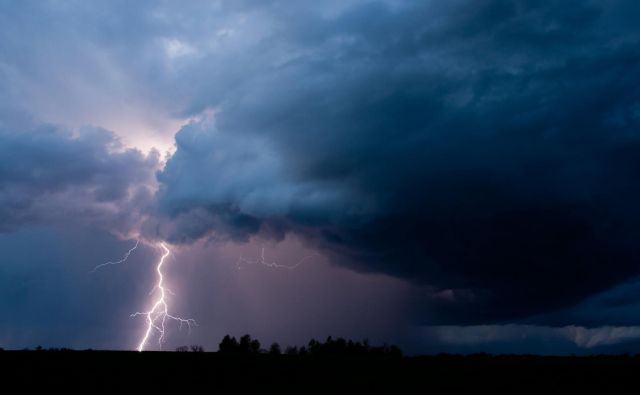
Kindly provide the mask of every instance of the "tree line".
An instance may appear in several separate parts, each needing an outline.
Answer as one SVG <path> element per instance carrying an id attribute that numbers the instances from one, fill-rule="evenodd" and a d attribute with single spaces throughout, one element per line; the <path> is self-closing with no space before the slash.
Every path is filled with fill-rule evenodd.
<path id="1" fill-rule="evenodd" d="M 283 351 L 278 342 L 272 343 L 268 349 L 264 349 L 258 339 L 253 339 L 248 333 L 237 339 L 231 335 L 226 335 L 219 344 L 219 353 L 230 355 L 255 355 L 259 354 L 301 356 L 377 356 L 402 357 L 402 351 L 398 346 L 385 344 L 381 346 L 371 346 L 367 340 L 359 341 L 347 340 L 343 338 L 334 338 L 330 336 L 323 342 L 312 339 L 304 346 L 287 346 Z M 185 346 L 178 347 L 176 351 L 187 352 L 185 351 L 200 352 L 204 351 L 203 347 L 197 345 L 193 345 L 189 347 Z"/>

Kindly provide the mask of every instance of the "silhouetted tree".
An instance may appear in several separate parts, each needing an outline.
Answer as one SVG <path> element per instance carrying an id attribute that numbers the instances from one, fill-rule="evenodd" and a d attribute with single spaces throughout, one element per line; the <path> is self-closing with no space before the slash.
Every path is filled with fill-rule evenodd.
<path id="1" fill-rule="evenodd" d="M 285 354 L 290 355 L 297 355 L 298 353 L 298 348 L 295 346 L 287 346 L 287 348 L 285 350 Z"/>
<path id="2" fill-rule="evenodd" d="M 228 335 L 225 335 L 225 336 L 219 345 L 219 352 L 228 354 L 231 353 L 237 353 L 239 350 L 239 346 L 238 342 L 235 338 Z"/>
<path id="3" fill-rule="evenodd" d="M 369 340 L 368 339 L 364 339 L 363 342 L 363 347 L 365 352 L 368 352 L 370 348 Z"/>
<path id="4" fill-rule="evenodd" d="M 180 346 L 175 349 L 176 352 L 188 352 L 189 350 L 190 349 L 186 346 Z"/>
<path id="5" fill-rule="evenodd" d="M 240 338 L 239 345 L 239 351 L 242 353 L 247 354 L 250 352 L 251 348 L 251 344 L 252 340 L 250 335 L 249 334 L 245 334 Z"/>
<path id="6" fill-rule="evenodd" d="M 383 346 L 375 347 L 370 346 L 366 339 L 361 342 L 339 338 L 335 338 L 328 336 L 324 344 L 312 338 L 306 346 L 299 347 L 295 346 L 290 346 L 286 347 L 284 354 L 290 355 L 319 357 L 326 356 L 343 356 L 347 357 L 362 356 L 402 357 L 402 351 L 397 346 L 384 344 Z M 233 337 L 226 335 L 220 344 L 220 352 L 225 353 L 248 354 L 256 354 L 267 351 L 260 349 L 260 342 L 256 339 L 252 339 L 250 335 L 246 334 L 240 338 L 239 342 Z M 282 351 L 278 343 L 273 343 L 267 352 L 272 355 L 281 355 Z"/>
<path id="7" fill-rule="evenodd" d="M 250 343 L 250 345 L 249 349 L 250 353 L 255 354 L 259 353 L 261 344 L 260 343 L 257 339 L 253 339 Z"/>
<path id="8" fill-rule="evenodd" d="M 269 350 L 269 354 L 274 355 L 281 355 L 281 349 L 280 345 L 276 342 L 275 342 L 273 343 L 272 343 Z"/>
<path id="9" fill-rule="evenodd" d="M 204 352 L 204 348 L 200 345 L 191 345 L 190 347 L 190 351 L 193 352 Z"/>
<path id="10" fill-rule="evenodd" d="M 312 338 L 308 343 L 308 348 L 307 346 L 310 355 L 318 355 L 320 352 L 320 348 L 321 344 L 316 340 Z"/>

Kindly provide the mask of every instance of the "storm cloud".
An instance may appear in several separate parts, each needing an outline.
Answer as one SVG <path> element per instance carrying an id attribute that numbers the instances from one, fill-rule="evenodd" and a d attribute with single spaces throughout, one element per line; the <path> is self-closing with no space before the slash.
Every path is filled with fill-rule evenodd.
<path id="1" fill-rule="evenodd" d="M 159 156 L 156 151 L 145 156 L 138 150 L 123 147 L 114 133 L 98 128 L 84 128 L 76 133 L 53 125 L 35 125 L 23 130 L 0 130 L 0 228 L 0 232 L 12 232 L 25 225 L 61 223 L 95 226 L 125 236 L 136 230 L 153 196 L 154 171 L 159 167 Z"/>
<path id="2" fill-rule="evenodd" d="M 638 339 L 638 300 L 640 200 L 640 30 L 637 26 L 640 5 L 634 0 L 545 1 L 497 0 L 407 1 L 402 0 L 260 1 L 25 1 L 0 4 L 0 240 L 7 263 L 1 276 L 8 313 L 0 340 L 21 347 L 46 336 L 48 325 L 57 322 L 53 344 L 129 348 L 137 336 L 137 324 L 118 321 L 147 300 L 156 254 L 152 241 L 170 242 L 175 256 L 169 278 L 176 284 L 175 306 L 204 324 L 196 340 L 214 348 L 218 342 L 204 334 L 248 331 L 284 343 L 335 333 L 403 342 L 408 348 L 478 350 L 488 343 L 496 350 L 536 351 L 544 343 L 550 353 L 617 347 Z M 265 252 L 269 259 L 292 263 L 311 253 L 318 260 L 287 277 L 255 267 L 241 271 L 233 261 Z M 86 271 L 127 251 L 139 236 L 142 246 L 126 270 L 90 280 L 105 286 L 100 291 L 85 283 Z M 67 318 L 85 315 L 88 322 L 70 330 L 72 320 L 59 320 L 48 303 L 70 307 Z M 93 298 L 109 312 L 105 317 L 84 300 Z M 98 339 L 89 329 L 110 320 Z M 523 350 L 516 345 L 524 335 L 532 339 Z M 126 328 L 118 339 L 109 337 L 119 328 Z M 40 322 L 41 311 L 53 312 Z"/>
<path id="3" fill-rule="evenodd" d="M 158 217 L 148 228 L 152 235 L 183 243 L 210 236 L 245 240 L 254 235 L 279 238 L 293 231 L 337 263 L 360 271 L 388 273 L 452 297 L 427 300 L 419 311 L 433 323 L 480 323 L 519 319 L 569 306 L 638 275 L 638 197 L 640 98 L 640 56 L 637 29 L 628 17 L 638 11 L 635 2 L 573 2 L 488 1 L 357 3 L 330 14 L 302 12 L 290 3 L 275 2 L 256 9 L 257 26 L 270 26 L 266 33 L 230 54 L 218 54 L 199 70 L 203 79 L 184 115 L 206 114 L 182 128 L 176 136 L 176 151 L 159 174 Z"/>

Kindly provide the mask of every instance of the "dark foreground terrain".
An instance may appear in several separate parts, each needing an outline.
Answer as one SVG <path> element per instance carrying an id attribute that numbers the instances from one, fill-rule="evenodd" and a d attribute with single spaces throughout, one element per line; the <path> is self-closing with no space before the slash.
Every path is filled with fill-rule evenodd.
<path id="1" fill-rule="evenodd" d="M 291 355 L 234 355 L 198 352 L 142 352 L 74 351 L 1 351 L 0 355 L 1 375 L 5 389 L 17 384 L 17 390 L 2 393 L 21 393 L 34 387 L 87 393 L 111 391 L 148 393 L 152 390 L 203 393 L 344 393 L 517 394 L 640 394 L 640 356 L 547 357 L 529 356 L 495 356 L 487 355 L 455 356 L 447 355 L 416 357 L 382 356 L 325 356 L 319 357 Z"/>

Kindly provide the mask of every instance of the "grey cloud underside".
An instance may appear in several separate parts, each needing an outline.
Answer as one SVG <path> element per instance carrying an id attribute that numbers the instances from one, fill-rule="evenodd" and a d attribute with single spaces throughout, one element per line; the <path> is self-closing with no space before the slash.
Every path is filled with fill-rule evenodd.
<path id="1" fill-rule="evenodd" d="M 23 130 L 0 130 L 0 232 L 14 231 L 22 225 L 61 222 L 96 226 L 125 235 L 136 228 L 153 197 L 152 187 L 154 170 L 158 168 L 158 156 L 156 152 L 146 156 L 137 150 L 123 148 L 113 133 L 102 129 L 86 128 L 74 134 L 62 128 L 53 126 L 33 126 Z"/>
<path id="2" fill-rule="evenodd" d="M 384 5 L 380 3 L 355 4 L 336 15 L 303 12 L 276 2 L 260 7 L 260 20 L 272 28 L 260 40 L 247 42 L 242 51 L 206 58 L 190 71 L 203 77 L 185 114 L 216 108 L 214 119 L 202 119 L 185 126 L 176 136 L 177 151 L 159 175 L 158 218 L 146 224 L 149 234 L 176 242 L 186 242 L 212 235 L 242 240 L 256 234 L 278 236 L 293 231 L 339 263 L 363 271 L 383 272 L 449 292 L 450 297 L 430 301 L 429 323 L 495 322 L 522 318 L 569 306 L 638 274 L 639 189 L 636 178 L 640 167 L 640 58 L 638 30 L 630 17 L 639 10 L 634 1 L 544 2 L 486 0 Z"/>

